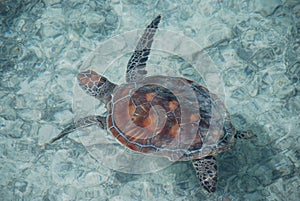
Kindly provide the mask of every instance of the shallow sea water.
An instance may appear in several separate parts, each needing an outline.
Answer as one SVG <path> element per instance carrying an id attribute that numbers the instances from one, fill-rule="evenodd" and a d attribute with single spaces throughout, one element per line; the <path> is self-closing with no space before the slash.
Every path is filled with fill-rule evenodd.
<path id="1" fill-rule="evenodd" d="M 300 196 L 299 160 L 300 128 L 300 5 L 298 0 L 237 1 L 205 0 L 200 1 L 186 0 L 154 0 L 146 1 L 128 0 L 94 1 L 61 0 L 39 1 L 2 0 L 0 4 L 0 48 L 0 196 L 0 200 L 111 200 L 115 201 L 140 200 L 277 200 L 298 200 Z M 219 174 L 217 190 L 214 194 L 206 193 L 199 185 L 190 162 L 177 162 L 158 171 L 146 174 L 132 174 L 110 168 L 108 149 L 99 148 L 103 162 L 93 155 L 87 145 L 102 143 L 117 146 L 111 137 L 102 133 L 95 127 L 73 133 L 66 138 L 46 147 L 40 146 L 55 136 L 70 122 L 92 112 L 105 113 L 104 106 L 81 91 L 75 78 L 78 72 L 86 68 L 94 68 L 116 83 L 122 83 L 127 62 L 141 32 L 152 19 L 159 14 L 163 15 L 158 34 L 147 67 L 152 75 L 158 74 L 184 76 L 207 86 L 224 100 L 232 117 L 233 124 L 239 129 L 252 130 L 256 136 L 249 140 L 237 140 L 231 150 L 217 155 Z M 199 59 L 195 53 L 199 51 L 206 52 Z M 95 140 L 95 136 L 99 131 L 103 138 Z M 176 36 L 181 44 L 169 39 Z M 149 160 L 145 160 L 144 165 L 148 165 Z"/>

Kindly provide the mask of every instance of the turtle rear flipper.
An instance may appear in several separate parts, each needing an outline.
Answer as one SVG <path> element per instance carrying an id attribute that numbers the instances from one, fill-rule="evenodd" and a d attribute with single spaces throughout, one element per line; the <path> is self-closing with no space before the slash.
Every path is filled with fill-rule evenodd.
<path id="1" fill-rule="evenodd" d="M 207 157 L 199 159 L 194 160 L 192 161 L 193 165 L 194 169 L 195 167 L 197 177 L 199 180 L 201 185 L 209 192 L 215 192 L 216 188 L 217 180 L 217 164 L 216 159 L 212 156 L 207 156 Z"/>
<path id="2" fill-rule="evenodd" d="M 103 117 L 98 115 L 94 115 L 92 116 L 88 116 L 80 119 L 74 122 L 73 122 L 62 131 L 59 135 L 54 138 L 50 140 L 49 144 L 50 144 L 66 136 L 70 133 L 74 131 L 79 128 L 83 128 L 88 127 L 93 125 L 97 125 L 103 129 L 106 129 L 106 117 Z"/>

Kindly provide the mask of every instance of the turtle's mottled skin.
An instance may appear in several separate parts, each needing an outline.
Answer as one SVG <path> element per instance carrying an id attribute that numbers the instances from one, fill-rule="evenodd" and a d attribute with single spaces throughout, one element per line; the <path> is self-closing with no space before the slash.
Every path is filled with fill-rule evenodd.
<path id="1" fill-rule="evenodd" d="M 91 116 L 83 118 L 69 126 L 61 132 L 59 136 L 51 140 L 51 143 L 61 138 L 79 127 L 85 127 L 96 124 L 102 128 L 107 130 L 123 145 L 134 151 L 150 155 L 165 157 L 172 161 L 184 161 L 191 160 L 196 171 L 196 174 L 201 184 L 207 191 L 212 192 L 216 191 L 217 175 L 217 163 L 214 155 L 229 149 L 233 142 L 235 136 L 243 136 L 248 132 L 237 132 L 232 124 L 230 120 L 230 116 L 225 106 L 217 96 L 204 87 L 190 80 L 179 77 L 157 76 L 147 76 L 146 65 L 155 33 L 161 18 L 158 15 L 145 30 L 127 66 L 126 77 L 126 83 L 118 86 L 102 76 L 91 70 L 79 73 L 78 78 L 80 85 L 89 95 L 94 96 L 107 105 L 108 114 L 106 117 L 98 116 Z"/>

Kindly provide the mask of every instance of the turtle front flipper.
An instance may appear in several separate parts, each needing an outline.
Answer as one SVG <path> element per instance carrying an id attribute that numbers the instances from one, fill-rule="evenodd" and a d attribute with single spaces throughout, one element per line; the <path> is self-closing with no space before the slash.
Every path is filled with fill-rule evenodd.
<path id="1" fill-rule="evenodd" d="M 97 125 L 103 129 L 106 129 L 106 117 L 99 116 L 95 115 L 96 116 L 88 116 L 80 119 L 74 122 L 73 122 L 62 131 L 59 135 L 54 138 L 50 140 L 49 144 L 50 144 L 64 137 L 70 133 L 74 131 L 79 128 L 83 128 L 88 127 L 93 125 Z"/>
<path id="2" fill-rule="evenodd" d="M 126 81 L 129 82 L 133 82 L 142 78 L 148 73 L 145 69 L 147 60 L 150 53 L 151 48 L 154 36 L 158 27 L 159 21 L 160 23 L 161 16 L 159 15 L 148 25 L 138 43 L 134 52 L 129 61 L 127 66 L 126 77 Z"/>
<path id="3" fill-rule="evenodd" d="M 194 169 L 195 167 L 197 177 L 199 180 L 201 185 L 209 192 L 215 192 L 216 188 L 217 180 L 217 164 L 216 159 L 212 156 L 207 156 L 207 157 L 199 159 L 194 160 L 192 161 L 193 165 Z"/>

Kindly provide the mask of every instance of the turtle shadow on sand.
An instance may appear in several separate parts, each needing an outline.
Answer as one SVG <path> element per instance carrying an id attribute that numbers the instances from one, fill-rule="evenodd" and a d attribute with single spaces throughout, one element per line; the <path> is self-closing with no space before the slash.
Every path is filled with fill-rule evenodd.
<path id="1" fill-rule="evenodd" d="M 271 159 L 276 151 L 270 146 L 265 144 L 271 140 L 265 136 L 265 132 L 262 132 L 262 129 L 257 126 L 253 126 L 252 128 L 256 128 L 252 131 L 257 135 L 254 138 L 246 141 L 240 140 L 236 140 L 235 144 L 230 151 L 224 153 L 219 155 L 220 165 L 220 180 L 219 185 L 223 187 L 225 191 L 236 193 L 240 195 L 244 193 L 248 193 L 256 191 L 262 188 L 263 182 L 267 179 L 273 179 L 271 178 L 264 178 L 262 174 L 272 177 L 269 173 L 272 173 L 275 167 L 268 167 L 267 169 L 268 173 L 264 172 L 257 172 L 256 170 L 263 165 L 264 166 L 266 161 Z M 265 145 L 259 145 L 260 143 Z"/>

